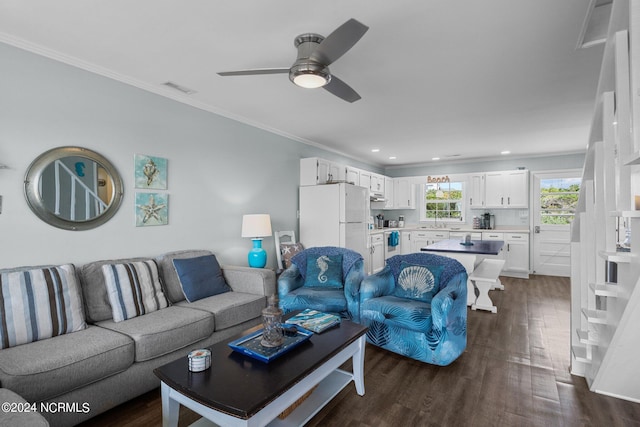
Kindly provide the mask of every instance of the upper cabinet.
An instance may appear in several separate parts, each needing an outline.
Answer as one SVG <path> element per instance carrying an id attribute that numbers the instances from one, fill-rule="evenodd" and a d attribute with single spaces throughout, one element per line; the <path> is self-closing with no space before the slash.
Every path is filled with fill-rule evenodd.
<path id="1" fill-rule="evenodd" d="M 300 185 L 302 186 L 326 184 L 327 182 L 345 180 L 345 171 L 344 166 L 333 162 L 318 158 L 305 158 L 300 160 Z"/>
<path id="2" fill-rule="evenodd" d="M 412 183 L 410 179 L 406 178 L 394 178 L 393 181 L 394 187 L 393 194 L 394 204 L 393 209 L 415 209 L 416 206 L 415 201 L 415 184 Z"/>
<path id="3" fill-rule="evenodd" d="M 360 170 L 349 166 L 345 166 L 345 180 L 348 182 L 354 183 L 355 185 L 359 185 L 360 179 Z"/>
<path id="4" fill-rule="evenodd" d="M 388 177 L 384 177 L 385 192 L 385 196 L 384 209 L 393 209 L 395 201 L 394 198 L 394 180 Z"/>
<path id="5" fill-rule="evenodd" d="M 489 172 L 485 173 L 484 188 L 484 208 L 528 208 L 528 170 L 515 170 L 513 171 Z"/>
<path id="6" fill-rule="evenodd" d="M 468 197 L 469 207 L 474 208 L 485 208 L 485 174 L 483 173 L 469 175 L 469 195 Z"/>
<path id="7" fill-rule="evenodd" d="M 385 177 L 381 175 L 377 174 L 371 174 L 370 189 L 371 194 L 384 197 L 385 195 Z"/>

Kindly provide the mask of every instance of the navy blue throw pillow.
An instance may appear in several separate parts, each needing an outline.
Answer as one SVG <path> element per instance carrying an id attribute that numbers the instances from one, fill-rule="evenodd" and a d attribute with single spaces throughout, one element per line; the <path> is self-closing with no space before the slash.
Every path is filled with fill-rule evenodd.
<path id="1" fill-rule="evenodd" d="M 437 294 L 439 287 L 440 277 L 444 268 L 443 266 L 427 266 L 411 264 L 401 261 L 401 268 L 396 285 L 394 294 L 398 297 L 411 299 L 426 302 L 431 302 L 432 298 Z"/>
<path id="2" fill-rule="evenodd" d="M 207 255 L 199 257 L 180 259 L 174 259 L 173 263 L 179 278 L 183 293 L 188 302 L 193 302 L 200 299 L 230 291 L 231 289 L 224 279 L 221 269 L 214 255 Z"/>
<path id="3" fill-rule="evenodd" d="M 304 287 L 324 287 L 343 288 L 342 269 L 342 263 L 343 259 L 342 255 L 308 255 L 307 260 L 307 266 Z"/>

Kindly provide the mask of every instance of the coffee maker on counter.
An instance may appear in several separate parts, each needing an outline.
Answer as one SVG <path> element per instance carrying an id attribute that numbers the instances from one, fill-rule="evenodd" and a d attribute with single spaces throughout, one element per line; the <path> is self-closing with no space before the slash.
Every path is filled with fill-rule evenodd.
<path id="1" fill-rule="evenodd" d="M 473 221 L 473 229 L 495 229 L 495 215 L 488 213 L 483 213 L 480 217 L 474 216 Z"/>
<path id="2" fill-rule="evenodd" d="M 489 213 L 485 213 L 481 215 L 480 219 L 480 228 L 485 229 L 494 229 L 495 227 L 495 215 Z"/>

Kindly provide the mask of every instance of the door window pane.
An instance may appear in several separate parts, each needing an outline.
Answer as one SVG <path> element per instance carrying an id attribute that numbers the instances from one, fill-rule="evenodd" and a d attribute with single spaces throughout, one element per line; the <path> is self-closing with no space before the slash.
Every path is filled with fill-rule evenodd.
<path id="1" fill-rule="evenodd" d="M 540 223 L 552 225 L 565 225 L 570 224 L 575 215 L 575 210 L 578 202 L 581 178 L 558 178 L 556 179 L 542 179 L 540 182 Z"/>

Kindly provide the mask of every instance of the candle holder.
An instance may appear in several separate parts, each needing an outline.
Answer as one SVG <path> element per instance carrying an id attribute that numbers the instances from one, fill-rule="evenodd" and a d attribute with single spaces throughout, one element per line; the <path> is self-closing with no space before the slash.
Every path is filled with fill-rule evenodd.
<path id="1" fill-rule="evenodd" d="M 284 334 L 282 326 L 282 319 L 283 311 L 279 308 L 277 295 L 273 294 L 269 299 L 268 306 L 262 310 L 263 333 L 263 337 L 260 344 L 265 347 L 280 347 L 284 342 Z"/>

